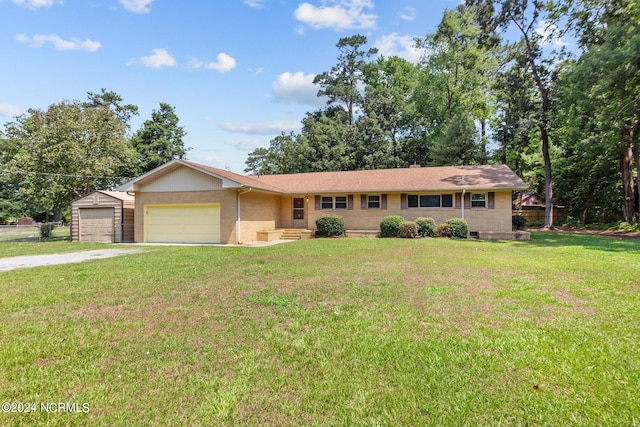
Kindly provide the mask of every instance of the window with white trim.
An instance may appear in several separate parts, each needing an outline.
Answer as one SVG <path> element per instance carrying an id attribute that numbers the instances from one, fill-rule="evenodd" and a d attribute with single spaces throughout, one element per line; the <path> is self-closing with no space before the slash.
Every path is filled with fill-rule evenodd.
<path id="1" fill-rule="evenodd" d="M 348 209 L 347 196 L 321 196 L 321 209 L 325 210 L 338 209 Z"/>
<path id="2" fill-rule="evenodd" d="M 432 194 L 426 195 L 412 194 L 408 194 L 407 197 L 407 208 L 453 208 L 453 194 Z"/>
<path id="3" fill-rule="evenodd" d="M 381 196 L 379 195 L 368 195 L 367 198 L 367 209 L 380 209 L 381 207 Z"/>
<path id="4" fill-rule="evenodd" d="M 321 209 L 333 209 L 333 197 L 329 196 L 323 196 L 321 199 Z"/>
<path id="5" fill-rule="evenodd" d="M 486 208 L 486 193 L 472 193 L 471 196 L 471 207 L 474 208 Z"/>

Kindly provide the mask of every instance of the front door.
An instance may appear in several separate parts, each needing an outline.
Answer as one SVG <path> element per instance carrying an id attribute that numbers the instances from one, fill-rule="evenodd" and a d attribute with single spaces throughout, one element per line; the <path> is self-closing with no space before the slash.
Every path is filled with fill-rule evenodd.
<path id="1" fill-rule="evenodd" d="M 305 199 L 301 197 L 294 197 L 292 203 L 292 227 L 297 228 L 306 228 L 305 207 Z"/>

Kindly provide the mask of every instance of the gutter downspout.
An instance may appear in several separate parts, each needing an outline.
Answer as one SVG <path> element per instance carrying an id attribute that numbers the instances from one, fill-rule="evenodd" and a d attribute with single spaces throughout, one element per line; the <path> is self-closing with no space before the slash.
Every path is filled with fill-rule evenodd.
<path id="1" fill-rule="evenodd" d="M 252 189 L 251 187 L 248 187 L 244 189 L 246 191 L 242 191 L 242 188 L 238 189 L 237 192 L 237 228 L 236 226 L 237 233 L 236 244 L 242 244 L 241 239 L 241 208 L 240 195 L 243 194 L 249 193 Z"/>
<path id="2" fill-rule="evenodd" d="M 461 218 L 464 219 L 465 219 L 465 209 L 464 211 L 465 203 L 465 199 L 466 189 L 463 188 L 462 192 L 461 209 Z"/>

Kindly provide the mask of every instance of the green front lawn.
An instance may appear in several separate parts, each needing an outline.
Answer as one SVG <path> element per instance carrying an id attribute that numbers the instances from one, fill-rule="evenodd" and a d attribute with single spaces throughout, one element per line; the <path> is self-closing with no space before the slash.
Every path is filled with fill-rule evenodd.
<path id="1" fill-rule="evenodd" d="M 638 425 L 640 419 L 640 242 L 535 232 L 531 242 L 460 241 L 445 239 L 316 239 L 260 248 L 210 247 L 153 247 L 139 253 L 89 262 L 0 273 L 0 394 L 2 402 L 76 402 L 79 413 L 58 412 L 0 413 L 0 425 L 392 425 L 532 425 L 567 426 Z"/>

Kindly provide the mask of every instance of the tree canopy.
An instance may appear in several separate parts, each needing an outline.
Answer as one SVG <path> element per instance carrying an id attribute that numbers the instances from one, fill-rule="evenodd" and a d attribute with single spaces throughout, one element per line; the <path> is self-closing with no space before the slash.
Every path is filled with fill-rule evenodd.
<path id="1" fill-rule="evenodd" d="M 506 163 L 527 181 L 531 189 L 546 196 L 545 225 L 553 224 L 553 204 L 562 206 L 570 216 L 584 222 L 617 220 L 636 221 L 640 218 L 640 105 L 639 40 L 640 6 L 639 0 L 557 0 L 551 3 L 529 0 L 470 0 L 444 13 L 435 31 L 415 40 L 415 47 L 423 50 L 422 60 L 414 64 L 397 57 L 375 57 L 376 49 L 368 49 L 366 36 L 356 35 L 339 39 L 336 66 L 315 76 L 319 96 L 328 96 L 328 107 L 305 114 L 301 133 L 283 134 L 248 155 L 246 171 L 261 174 L 402 167 L 416 162 L 426 166 L 492 163 Z M 571 53 L 557 40 L 561 37 L 575 36 L 576 48 Z"/>
<path id="2" fill-rule="evenodd" d="M 28 215 L 45 219 L 52 217 L 60 218 L 64 210 L 68 209 L 71 201 L 98 189 L 111 189 L 138 174 L 151 169 L 173 158 L 185 158 L 186 152 L 182 139 L 185 133 L 172 106 L 163 103 L 132 137 L 127 136 L 132 116 L 138 114 L 138 107 L 132 104 L 124 104 L 122 98 L 116 93 L 102 89 L 99 94 L 88 92 L 88 101 L 64 101 L 50 105 L 46 110 L 29 109 L 27 113 L 6 124 L 4 133 L 0 135 L 0 176 L 3 184 L 0 188 L 0 223 L 10 222 L 20 215 Z"/>
<path id="3" fill-rule="evenodd" d="M 248 155 L 245 172 L 270 174 L 405 167 L 416 162 L 424 166 L 496 163 L 507 164 L 525 180 L 531 189 L 544 195 L 546 202 L 546 226 L 552 223 L 553 204 L 564 208 L 569 217 L 581 222 L 639 221 L 640 213 L 640 0 L 555 0 L 551 3 L 532 0 L 468 0 L 445 12 L 435 30 L 415 39 L 414 47 L 421 50 L 422 58 L 414 63 L 396 56 L 385 57 L 368 45 L 367 36 L 357 34 L 338 39 L 336 64 L 316 75 L 317 94 L 329 100 L 323 108 L 305 113 L 300 132 L 282 133 Z M 139 113 L 136 105 L 126 103 L 118 94 L 103 88 L 98 93 L 88 92 L 86 101 L 63 101 L 42 110 L 35 109 L 7 124 L 0 138 L 0 222 L 19 214 L 58 214 L 74 198 L 98 188 L 110 188 L 126 178 L 146 172 L 170 160 L 186 157 L 185 134 L 173 106 L 162 102 L 138 130 L 131 130 L 131 119 Z M 557 37 L 573 37 L 570 50 Z"/>

